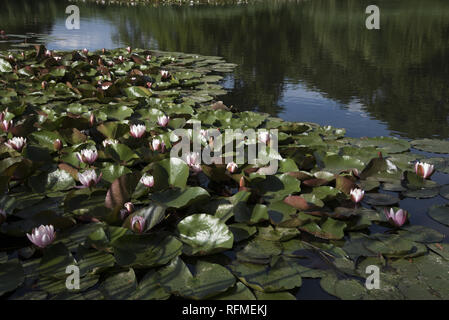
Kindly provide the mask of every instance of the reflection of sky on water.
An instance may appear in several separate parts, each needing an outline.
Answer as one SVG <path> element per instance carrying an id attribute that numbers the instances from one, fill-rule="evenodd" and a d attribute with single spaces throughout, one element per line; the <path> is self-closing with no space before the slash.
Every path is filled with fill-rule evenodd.
<path id="1" fill-rule="evenodd" d="M 50 40 L 46 45 L 48 49 L 57 50 L 72 50 L 86 48 L 90 50 L 97 50 L 103 48 L 111 48 L 120 47 L 124 45 L 119 39 L 113 39 L 112 35 L 116 33 L 116 27 L 110 21 L 99 18 L 94 19 L 90 18 L 89 20 L 81 19 L 80 28 L 79 30 L 67 30 L 65 24 L 65 19 L 59 19 L 55 21 L 50 34 L 51 37 L 56 37 L 56 40 Z"/>
<path id="2" fill-rule="evenodd" d="M 282 118 L 289 121 L 300 121 L 313 122 L 322 125 L 329 125 L 340 128 L 346 128 L 348 136 L 356 137 L 365 136 L 385 136 L 390 135 L 390 132 L 385 124 L 377 120 L 370 117 L 364 110 L 364 106 L 354 99 L 349 105 L 343 106 L 337 102 L 324 97 L 320 92 L 312 91 L 302 85 L 296 85 L 288 84 L 279 103 L 279 104 L 286 107 L 284 112 L 279 115 Z"/>

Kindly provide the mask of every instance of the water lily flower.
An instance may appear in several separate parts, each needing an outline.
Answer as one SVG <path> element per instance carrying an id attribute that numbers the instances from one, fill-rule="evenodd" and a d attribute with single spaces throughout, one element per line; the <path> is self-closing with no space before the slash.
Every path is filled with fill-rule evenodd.
<path id="1" fill-rule="evenodd" d="M 97 150 L 93 149 L 84 149 L 80 151 L 82 152 L 75 153 L 79 161 L 91 165 L 96 161 L 98 157 L 98 153 Z"/>
<path id="2" fill-rule="evenodd" d="M 95 115 L 92 113 L 91 112 L 89 119 L 89 123 L 91 127 L 95 124 Z"/>
<path id="3" fill-rule="evenodd" d="M 88 170 L 83 173 L 78 173 L 79 182 L 83 185 L 78 187 L 79 188 L 89 188 L 95 186 L 101 180 L 102 174 L 102 173 L 97 177 L 95 170 Z"/>
<path id="4" fill-rule="evenodd" d="M 147 187 L 149 188 L 154 186 L 154 177 L 150 175 L 145 175 L 141 177 L 140 182 L 141 183 Z"/>
<path id="5" fill-rule="evenodd" d="M 361 189 L 357 188 L 353 189 L 351 189 L 350 192 L 351 199 L 354 203 L 358 203 L 363 199 L 365 191 Z"/>
<path id="6" fill-rule="evenodd" d="M 105 148 L 110 145 L 114 145 L 119 143 L 118 140 L 114 139 L 105 139 L 102 143 L 104 147 Z"/>
<path id="7" fill-rule="evenodd" d="M 150 61 L 151 59 L 151 55 L 147 55 L 146 57 L 146 61 Z"/>
<path id="8" fill-rule="evenodd" d="M 415 173 L 425 179 L 429 178 L 433 173 L 434 171 L 434 165 L 422 162 L 416 162 L 415 165 Z"/>
<path id="9" fill-rule="evenodd" d="M 132 49 L 129 45 L 126 49 L 128 53 L 131 53 L 132 51 Z"/>
<path id="10" fill-rule="evenodd" d="M 51 50 L 46 50 L 45 55 L 47 57 L 52 57 L 52 53 Z"/>
<path id="11" fill-rule="evenodd" d="M 3 122 L 5 120 L 6 114 L 8 109 L 5 109 L 4 111 L 0 113 L 0 122 Z"/>
<path id="12" fill-rule="evenodd" d="M 56 139 L 53 144 L 54 148 L 56 151 L 60 151 L 62 149 L 63 145 L 61 140 L 60 139 Z"/>
<path id="13" fill-rule="evenodd" d="M 130 128 L 130 134 L 135 138 L 141 138 L 144 134 L 146 130 L 146 126 L 144 125 L 139 124 L 137 125 L 132 125 Z"/>
<path id="14" fill-rule="evenodd" d="M 31 234 L 26 234 L 28 238 L 32 243 L 41 248 L 44 248 L 53 242 L 55 238 L 56 234 L 53 225 L 41 225 L 40 227 L 36 228 L 33 229 Z"/>
<path id="15" fill-rule="evenodd" d="M 164 115 L 165 116 L 159 116 L 157 122 L 161 127 L 166 127 L 168 124 L 170 118 L 169 117 Z"/>
<path id="16" fill-rule="evenodd" d="M 394 226 L 399 227 L 403 225 L 406 222 L 407 218 L 407 211 L 400 209 L 399 210 L 395 212 L 393 208 L 392 209 L 391 207 L 389 212 L 385 207 L 384 212 L 387 218 Z"/>
<path id="17" fill-rule="evenodd" d="M 226 169 L 231 173 L 233 173 L 237 170 L 238 166 L 235 162 L 231 162 L 227 164 Z"/>
<path id="18" fill-rule="evenodd" d="M 14 138 L 7 140 L 9 141 L 4 144 L 11 148 L 19 152 L 20 152 L 25 145 L 26 143 L 26 138 L 20 137 L 12 137 Z"/>
<path id="19" fill-rule="evenodd" d="M 41 86 L 42 89 L 46 89 L 47 85 L 47 82 L 46 81 L 42 81 Z"/>
<path id="20" fill-rule="evenodd" d="M 87 55 L 88 54 L 88 50 L 89 49 L 85 48 L 82 50 L 83 54 Z"/>
<path id="21" fill-rule="evenodd" d="M 146 221 L 146 220 L 144 217 L 140 216 L 133 216 L 130 223 L 132 231 L 139 233 L 143 233 L 145 227 Z"/>
<path id="22" fill-rule="evenodd" d="M 153 139 L 151 143 L 151 148 L 153 151 L 157 151 L 161 148 L 162 144 L 161 140 L 159 139 Z"/>
<path id="23" fill-rule="evenodd" d="M 124 61 L 123 55 L 122 57 L 121 54 L 118 58 L 119 62 L 123 63 Z"/>
<path id="24" fill-rule="evenodd" d="M 152 82 L 147 82 L 146 85 L 148 89 L 151 89 L 152 85 Z"/>
<path id="25" fill-rule="evenodd" d="M 169 72 L 166 70 L 161 70 L 160 72 L 162 79 L 167 79 L 169 76 Z"/>
<path id="26" fill-rule="evenodd" d="M 260 132 L 258 136 L 260 141 L 265 144 L 268 144 L 270 140 L 271 136 L 269 132 L 265 131 L 261 131 L 263 132 Z"/>
<path id="27" fill-rule="evenodd" d="M 199 159 L 200 161 L 200 156 L 198 152 L 190 152 L 186 157 L 186 161 L 191 170 L 195 172 L 199 172 L 203 170 L 198 162 Z"/>
<path id="28" fill-rule="evenodd" d="M 8 120 L 2 120 L 0 124 L 0 127 L 4 132 L 8 132 L 13 125 L 13 121 L 12 120 L 6 121 Z"/>

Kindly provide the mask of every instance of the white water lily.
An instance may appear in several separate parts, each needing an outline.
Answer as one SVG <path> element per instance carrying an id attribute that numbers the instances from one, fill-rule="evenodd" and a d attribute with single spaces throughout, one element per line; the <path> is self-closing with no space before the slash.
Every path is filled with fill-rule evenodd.
<path id="1" fill-rule="evenodd" d="M 98 153 L 97 150 L 93 149 L 84 149 L 79 152 L 76 155 L 79 161 L 91 165 L 96 161 L 98 157 Z"/>
<path id="2" fill-rule="evenodd" d="M 261 131 L 263 132 L 259 132 L 258 136 L 260 141 L 265 144 L 268 144 L 270 140 L 271 136 L 271 134 L 270 133 L 266 131 Z"/>
<path id="3" fill-rule="evenodd" d="M 20 137 L 14 137 L 10 139 L 4 144 L 11 148 L 19 152 L 23 149 L 22 148 L 26 145 L 26 138 Z"/>
<path id="4" fill-rule="evenodd" d="M 53 242 L 55 238 L 56 234 L 53 225 L 41 225 L 40 227 L 33 229 L 31 234 L 26 234 L 28 238 L 32 243 L 41 248 L 44 248 Z"/>
<path id="5" fill-rule="evenodd" d="M 130 128 L 130 134 L 135 138 L 141 138 L 144 134 L 146 130 L 146 126 L 144 125 L 139 124 L 137 125 L 132 125 Z"/>
<path id="6" fill-rule="evenodd" d="M 226 169 L 231 173 L 233 173 L 237 170 L 238 166 L 235 162 L 231 162 L 227 164 Z"/>
<path id="7" fill-rule="evenodd" d="M 364 190 L 357 188 L 353 189 L 351 189 L 350 193 L 351 199 L 354 203 L 358 203 L 363 199 L 364 195 Z"/>
<path id="8" fill-rule="evenodd" d="M 433 173 L 434 171 L 434 165 L 422 162 L 416 162 L 415 165 L 415 173 L 425 179 L 429 178 Z"/>
<path id="9" fill-rule="evenodd" d="M 88 170 L 83 173 L 78 173 L 79 182 L 83 185 L 77 188 L 89 188 L 95 186 L 101 180 L 102 174 L 101 172 L 99 176 L 98 177 L 95 171 L 95 170 Z"/>
<path id="10" fill-rule="evenodd" d="M 102 143 L 105 149 L 108 146 L 117 144 L 119 143 L 118 140 L 112 139 L 105 139 Z"/>
<path id="11" fill-rule="evenodd" d="M 8 132 L 13 125 L 13 121 L 12 120 L 6 121 L 8 120 L 2 120 L 0 124 L 0 127 L 4 132 Z"/>
<path id="12" fill-rule="evenodd" d="M 169 72 L 165 70 L 161 70 L 160 73 L 163 79 L 165 79 L 169 77 Z"/>
<path id="13" fill-rule="evenodd" d="M 169 117 L 164 115 L 165 116 L 159 116 L 157 122 L 161 127 L 166 127 L 168 125 L 170 117 L 169 119 Z"/>

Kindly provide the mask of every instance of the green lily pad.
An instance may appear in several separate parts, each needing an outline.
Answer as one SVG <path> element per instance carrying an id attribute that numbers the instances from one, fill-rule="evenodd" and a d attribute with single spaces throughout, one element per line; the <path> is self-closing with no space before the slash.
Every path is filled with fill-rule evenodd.
<path id="1" fill-rule="evenodd" d="M 184 253 L 191 255 L 205 255 L 225 250 L 232 248 L 234 239 L 233 233 L 229 229 L 220 219 L 208 214 L 195 214 L 185 218 L 179 222 L 177 229 L 179 234 L 180 240 L 184 242 L 187 246 L 184 247 Z"/>
<path id="2" fill-rule="evenodd" d="M 419 140 L 415 140 L 411 141 L 411 145 L 416 149 L 428 152 L 436 153 L 449 154 L 449 141 L 445 140 L 433 139 L 417 139 Z"/>
<path id="3" fill-rule="evenodd" d="M 428 214 L 431 218 L 444 225 L 449 226 L 449 207 L 448 203 L 443 205 L 437 205 L 431 206 L 428 210 Z"/>

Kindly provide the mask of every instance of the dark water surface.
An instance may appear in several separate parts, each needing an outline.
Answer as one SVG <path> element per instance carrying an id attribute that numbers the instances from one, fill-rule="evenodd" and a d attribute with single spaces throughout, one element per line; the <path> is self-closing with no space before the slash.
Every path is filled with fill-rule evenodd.
<path id="1" fill-rule="evenodd" d="M 365 9 L 373 0 L 261 1 L 251 5 L 151 6 L 133 6 L 105 5 L 79 1 L 81 20 L 81 30 L 67 30 L 65 8 L 74 2 L 59 0 L 28 1 L 24 0 L 0 0 L 0 27 L 10 35 L 8 40 L 0 40 L 0 50 L 11 49 L 20 50 L 23 43 L 44 43 L 49 49 L 66 50 L 87 48 L 92 50 L 127 46 L 222 56 L 228 61 L 239 65 L 234 74 L 226 77 L 225 84 L 230 93 L 222 97 L 223 101 L 242 110 L 254 110 L 269 113 L 290 121 L 308 121 L 345 128 L 349 137 L 391 135 L 410 139 L 419 138 L 449 138 L 449 0 L 375 0 L 381 11 L 381 30 L 367 30 L 365 26 Z M 429 226 L 449 236 L 449 229 L 429 218 L 425 213 L 430 205 L 444 203 L 443 197 L 426 200 L 404 199 L 400 205 L 411 213 L 411 223 Z M 298 292 L 298 298 L 307 298 L 320 286 L 311 280 Z M 449 183 L 448 175 L 436 173 L 432 178 L 443 185 Z M 316 297 L 323 298 L 318 292 Z"/>

